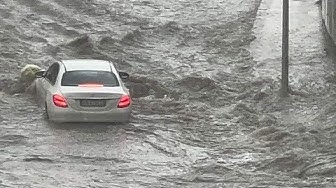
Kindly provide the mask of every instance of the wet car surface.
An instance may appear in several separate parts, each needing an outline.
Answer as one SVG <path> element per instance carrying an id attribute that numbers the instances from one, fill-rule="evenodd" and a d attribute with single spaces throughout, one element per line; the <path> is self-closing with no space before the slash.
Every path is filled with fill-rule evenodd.
<path id="1" fill-rule="evenodd" d="M 327 54 L 322 49 L 334 50 L 323 30 L 319 15 L 319 7 L 310 1 L 293 1 L 292 7 L 307 13 L 304 19 L 294 19 L 292 33 L 291 86 L 293 90 L 291 97 L 284 99 L 278 97 L 280 63 L 278 42 L 275 38 L 279 33 L 268 36 L 264 33 L 275 31 L 276 25 L 261 26 L 271 23 L 266 18 L 277 20 L 279 7 L 273 0 L 266 1 L 254 0 L 249 1 L 239 0 L 169 0 L 165 1 L 153 0 L 128 1 L 86 0 L 0 0 L 0 68 L 1 84 L 14 77 L 25 64 L 36 64 L 44 68 L 57 60 L 72 58 L 97 58 L 113 60 L 118 68 L 133 75 L 128 83 L 135 95 L 132 121 L 126 125 L 112 124 L 66 124 L 59 125 L 48 123 L 43 117 L 43 111 L 36 106 L 32 96 L 25 94 L 10 95 L 0 92 L 0 149 L 0 187 L 333 187 L 335 183 L 335 101 L 335 76 L 332 52 Z M 298 20 L 308 20 L 303 27 Z"/>

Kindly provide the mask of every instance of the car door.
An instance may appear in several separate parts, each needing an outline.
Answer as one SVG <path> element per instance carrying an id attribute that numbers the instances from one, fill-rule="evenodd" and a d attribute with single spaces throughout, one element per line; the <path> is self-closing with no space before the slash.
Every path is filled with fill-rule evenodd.
<path id="1" fill-rule="evenodd" d="M 46 72 L 44 77 L 45 78 L 40 81 L 42 82 L 41 85 L 42 85 L 41 90 L 40 96 L 43 100 L 41 101 L 45 102 L 47 99 L 48 93 L 51 93 L 52 88 L 54 87 L 56 82 L 59 71 L 59 67 L 60 68 L 58 63 L 53 63 Z"/>

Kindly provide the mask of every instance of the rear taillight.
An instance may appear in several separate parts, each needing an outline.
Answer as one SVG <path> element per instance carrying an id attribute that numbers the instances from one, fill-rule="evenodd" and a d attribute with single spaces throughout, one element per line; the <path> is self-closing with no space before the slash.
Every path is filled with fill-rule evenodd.
<path id="1" fill-rule="evenodd" d="M 118 103 L 118 108 L 125 108 L 129 106 L 130 106 L 131 102 L 131 99 L 129 95 L 122 95 Z"/>
<path id="2" fill-rule="evenodd" d="M 68 106 L 68 105 L 65 98 L 61 95 L 57 94 L 53 95 L 53 103 L 58 107 L 67 108 Z"/>

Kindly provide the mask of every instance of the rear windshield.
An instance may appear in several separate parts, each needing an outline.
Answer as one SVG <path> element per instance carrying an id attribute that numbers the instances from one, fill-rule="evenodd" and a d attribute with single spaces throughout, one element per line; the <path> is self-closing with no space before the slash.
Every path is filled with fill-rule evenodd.
<path id="1" fill-rule="evenodd" d="M 85 84 L 97 84 L 102 85 L 106 87 L 110 87 L 119 86 L 119 83 L 116 77 L 112 72 L 104 71 L 84 71 L 80 70 L 82 71 L 68 71 L 64 73 L 62 78 L 61 85 L 64 86 L 77 86 Z"/>

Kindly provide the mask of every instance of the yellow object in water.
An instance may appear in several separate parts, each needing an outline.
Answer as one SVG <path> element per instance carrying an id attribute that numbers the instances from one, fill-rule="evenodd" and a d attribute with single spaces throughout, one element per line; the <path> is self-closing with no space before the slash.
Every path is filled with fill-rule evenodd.
<path id="1" fill-rule="evenodd" d="M 32 64 L 27 64 L 26 66 L 21 69 L 21 73 L 20 78 L 21 81 L 24 85 L 29 86 L 35 79 L 35 73 L 41 70 L 42 70 L 39 66 Z"/>

